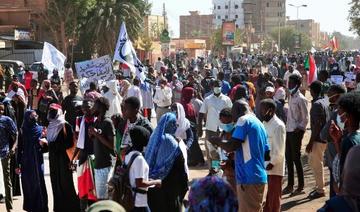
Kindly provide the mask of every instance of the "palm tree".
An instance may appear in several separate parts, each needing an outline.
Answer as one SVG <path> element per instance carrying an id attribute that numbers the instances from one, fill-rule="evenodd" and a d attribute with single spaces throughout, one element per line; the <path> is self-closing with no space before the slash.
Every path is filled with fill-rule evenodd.
<path id="1" fill-rule="evenodd" d="M 84 28 L 87 35 L 92 37 L 92 44 L 94 44 L 95 52 L 101 55 L 109 54 L 113 53 L 115 46 L 121 23 L 125 22 L 127 26 L 127 29 L 130 39 L 136 40 L 138 36 L 141 31 L 143 22 L 143 17 L 148 13 L 150 9 L 150 5 L 143 0 L 97 0 L 96 6 L 93 9 L 89 14 L 89 20 L 85 23 Z"/>

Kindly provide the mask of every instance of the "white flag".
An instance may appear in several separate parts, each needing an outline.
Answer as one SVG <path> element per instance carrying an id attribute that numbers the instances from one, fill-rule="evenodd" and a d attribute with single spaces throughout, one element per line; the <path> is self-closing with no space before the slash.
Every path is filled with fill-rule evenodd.
<path id="1" fill-rule="evenodd" d="M 135 50 L 133 47 L 131 40 L 129 39 L 125 23 L 122 23 L 121 28 L 120 26 L 120 31 L 114 55 L 114 60 L 118 61 L 125 64 L 130 68 L 131 72 L 137 76 L 142 82 L 145 80 L 144 67 L 144 66 L 138 58 Z"/>
<path id="2" fill-rule="evenodd" d="M 42 58 L 41 62 L 48 71 L 49 69 L 49 76 L 51 76 L 53 71 L 55 68 L 58 69 L 60 77 L 63 77 L 64 71 L 64 63 L 66 59 L 66 56 L 58 50 L 52 45 L 50 43 L 44 42 L 44 44 Z"/>

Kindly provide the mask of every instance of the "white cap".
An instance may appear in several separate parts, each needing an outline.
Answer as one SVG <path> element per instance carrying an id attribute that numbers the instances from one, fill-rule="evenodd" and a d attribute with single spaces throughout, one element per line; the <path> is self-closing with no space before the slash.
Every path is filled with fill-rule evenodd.
<path id="1" fill-rule="evenodd" d="M 269 92 L 274 93 L 275 91 L 274 87 L 270 86 L 268 86 L 267 88 L 266 86 L 265 92 Z"/>

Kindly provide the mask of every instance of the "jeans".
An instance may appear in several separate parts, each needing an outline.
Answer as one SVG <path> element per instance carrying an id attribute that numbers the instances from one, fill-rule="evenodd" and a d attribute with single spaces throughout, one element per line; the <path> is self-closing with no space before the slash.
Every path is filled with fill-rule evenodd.
<path id="1" fill-rule="evenodd" d="M 95 179 L 96 195 L 98 199 L 103 200 L 108 198 L 108 185 L 107 185 L 109 173 L 110 173 L 111 167 L 107 167 L 100 169 L 96 169 L 94 170 L 95 174 Z"/>
<path id="2" fill-rule="evenodd" d="M 150 208 L 148 207 L 134 207 L 134 209 L 130 212 L 151 212 Z"/>
<path id="3" fill-rule="evenodd" d="M 218 150 L 208 141 L 211 137 L 218 136 L 219 136 L 219 132 L 215 132 L 208 130 L 206 130 L 206 136 L 205 147 L 207 159 L 208 164 L 209 168 L 210 169 L 211 169 L 212 161 L 215 160 L 220 160 L 220 156 Z"/>
<path id="4" fill-rule="evenodd" d="M 301 160 L 301 145 L 304 133 L 305 132 L 287 132 L 286 139 L 286 151 L 285 153 L 286 163 L 288 171 L 288 186 L 293 187 L 294 185 L 294 163 L 296 168 L 298 180 L 298 187 L 303 189 L 304 185 L 304 179 L 303 168 Z"/>
<path id="5" fill-rule="evenodd" d="M 10 174 L 10 167 L 11 157 L 9 156 L 4 157 L 6 158 L 1 159 L 1 163 L 3 170 L 3 178 L 5 190 L 5 201 L 7 210 L 11 210 L 13 208 L 12 195 L 12 184 Z"/>

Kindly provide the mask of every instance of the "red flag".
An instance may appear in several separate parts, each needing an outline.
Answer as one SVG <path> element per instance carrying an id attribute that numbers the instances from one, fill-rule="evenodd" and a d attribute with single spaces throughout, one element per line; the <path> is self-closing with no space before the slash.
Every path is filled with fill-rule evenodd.
<path id="1" fill-rule="evenodd" d="M 334 35 L 333 37 L 330 41 L 330 45 L 332 46 L 333 52 L 335 52 L 339 50 L 339 45 L 338 41 Z"/>
<path id="2" fill-rule="evenodd" d="M 309 54 L 308 59 L 309 63 L 309 67 L 308 82 L 310 84 L 315 81 L 317 80 L 317 69 L 315 61 L 313 56 L 311 55 L 313 54 Z"/>

